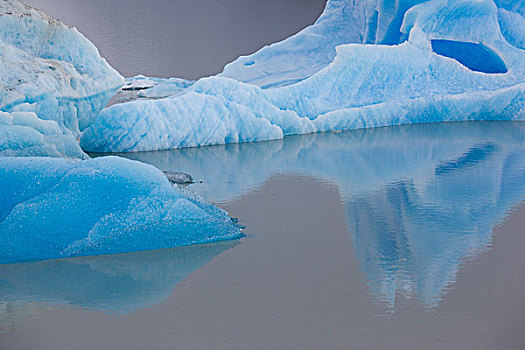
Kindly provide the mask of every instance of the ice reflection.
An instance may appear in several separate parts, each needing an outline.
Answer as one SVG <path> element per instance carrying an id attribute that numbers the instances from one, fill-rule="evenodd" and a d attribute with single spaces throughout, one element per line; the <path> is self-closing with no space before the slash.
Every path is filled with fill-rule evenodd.
<path id="1" fill-rule="evenodd" d="M 289 137 L 284 140 L 252 144 L 230 145 L 151 153 L 128 154 L 127 156 L 154 164 L 164 170 L 181 171 L 191 174 L 195 179 L 204 181 L 191 188 L 212 201 L 223 203 L 262 185 L 269 177 L 288 172 L 312 176 L 337 184 L 346 208 L 348 227 L 353 239 L 355 252 L 367 275 L 369 287 L 375 298 L 389 307 L 394 307 L 399 297 L 419 300 L 428 308 L 436 307 L 445 291 L 454 283 L 460 265 L 490 245 L 493 226 L 505 216 L 505 212 L 525 197 L 525 123 L 497 122 L 478 122 L 474 123 L 447 123 L 374 129 L 336 134 L 331 133 Z"/>
<path id="2" fill-rule="evenodd" d="M 135 310 L 155 305 L 166 299 L 173 291 L 175 285 L 189 274 L 200 268 L 216 256 L 238 244 L 238 240 L 160 250 L 122 254 L 43 261 L 5 265 L 0 265 L 0 324 L 5 328 L 18 317 L 27 313 L 34 303 L 43 303 L 51 305 L 61 305 L 123 313 L 129 313 Z"/>

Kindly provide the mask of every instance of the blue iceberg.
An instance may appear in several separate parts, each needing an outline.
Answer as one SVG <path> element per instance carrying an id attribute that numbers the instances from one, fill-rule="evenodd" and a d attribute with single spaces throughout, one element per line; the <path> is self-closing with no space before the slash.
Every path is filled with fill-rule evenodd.
<path id="1" fill-rule="evenodd" d="M 96 121 L 81 134 L 80 142 L 83 149 L 95 152 L 130 152 L 277 139 L 287 135 L 416 123 L 474 120 L 525 120 L 525 52 L 522 47 L 525 34 L 524 8 L 521 1 L 464 0 L 446 1 L 435 0 L 373 1 L 329 0 L 323 14 L 314 25 L 279 43 L 268 46 L 249 56 L 242 57 L 226 66 L 222 74 L 201 79 L 191 84 L 159 88 L 148 97 L 147 89 L 141 92 L 143 98 L 109 106 L 102 110 Z"/>
<path id="2" fill-rule="evenodd" d="M 224 211 L 189 193 L 183 193 L 171 185 L 163 173 L 152 166 L 116 157 L 108 157 L 78 161 L 50 158 L 7 158 L 0 158 L 0 264 L 32 260 L 118 253 L 174 247 L 238 238 L 242 236 L 240 229 Z"/>

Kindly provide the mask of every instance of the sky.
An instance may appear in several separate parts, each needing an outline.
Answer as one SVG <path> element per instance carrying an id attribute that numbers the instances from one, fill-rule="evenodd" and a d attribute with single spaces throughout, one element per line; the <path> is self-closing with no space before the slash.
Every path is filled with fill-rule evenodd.
<path id="1" fill-rule="evenodd" d="M 127 77 L 139 74 L 161 77 L 179 77 L 192 79 L 220 73 L 224 65 L 242 55 L 249 54 L 268 44 L 282 40 L 314 22 L 323 11 L 325 0 L 152 0 L 148 1 L 138 0 L 21 0 L 26 4 L 45 11 L 49 15 L 76 27 L 98 47 L 102 55 L 122 74 Z"/>

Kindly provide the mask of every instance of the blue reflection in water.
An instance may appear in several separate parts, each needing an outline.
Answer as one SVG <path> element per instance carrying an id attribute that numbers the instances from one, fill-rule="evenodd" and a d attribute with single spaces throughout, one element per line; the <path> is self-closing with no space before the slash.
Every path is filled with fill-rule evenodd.
<path id="1" fill-rule="evenodd" d="M 438 175 L 475 166 L 479 164 L 489 156 L 496 151 L 496 145 L 489 143 L 487 144 L 473 147 L 463 154 L 457 159 L 454 159 L 440 164 L 436 167 L 435 174 Z"/>
<path id="2" fill-rule="evenodd" d="M 221 242 L 145 252 L 52 260 L 4 265 L 0 265 L 0 293 L 3 304 L 22 312 L 35 302 L 39 302 L 126 313 L 160 303 L 172 293 L 175 285 L 189 274 L 200 268 L 216 256 L 238 244 L 239 240 Z M 0 313 L 0 325 L 6 326 L 16 314 L 10 315 Z"/>
<path id="3" fill-rule="evenodd" d="M 312 176 L 337 184 L 345 203 L 348 227 L 353 238 L 355 253 L 363 267 L 368 279 L 369 288 L 376 298 L 390 307 L 394 306 L 398 297 L 420 300 L 427 307 L 436 307 L 444 293 L 455 281 L 460 263 L 473 258 L 490 244 L 493 225 L 505 217 L 505 212 L 525 197 L 525 123 L 497 122 L 478 122 L 474 123 L 450 123 L 406 126 L 364 130 L 336 134 L 330 133 L 289 137 L 282 140 L 252 144 L 229 145 L 150 153 L 129 154 L 125 156 L 153 164 L 164 170 L 183 171 L 204 182 L 192 188 L 213 202 L 226 202 L 262 185 L 269 177 L 288 172 Z"/>
<path id="4" fill-rule="evenodd" d="M 380 300 L 393 308 L 397 296 L 401 295 L 406 298 L 419 298 L 427 308 L 437 306 L 446 288 L 455 281 L 459 265 L 465 260 L 471 259 L 490 244 L 493 225 L 505 216 L 505 211 L 525 196 L 525 158 L 523 141 L 516 143 L 504 138 L 491 144 L 470 147 L 458 157 L 436 163 L 434 175 L 422 182 L 409 179 L 394 182 L 374 191 L 353 196 L 346 203 L 348 225 L 353 235 L 355 251 L 368 276 L 370 288 Z"/>

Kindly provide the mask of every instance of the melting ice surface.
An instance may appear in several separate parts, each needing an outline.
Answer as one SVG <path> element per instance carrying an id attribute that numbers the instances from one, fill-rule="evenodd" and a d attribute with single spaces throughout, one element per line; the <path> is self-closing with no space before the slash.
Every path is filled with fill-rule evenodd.
<path id="1" fill-rule="evenodd" d="M 83 159 L 87 157 L 81 149 L 77 141 L 68 131 L 61 129 L 59 125 L 53 120 L 42 120 L 33 112 L 20 112 L 6 113 L 0 111 L 0 157 L 31 156 L 63 157 Z"/>
<path id="2" fill-rule="evenodd" d="M 150 166 L 114 157 L 92 160 L 83 152 L 78 143 L 79 133 L 91 124 L 118 89 L 124 84 L 124 80 L 99 54 L 97 48 L 76 30 L 16 0 L 0 1 L 0 264 L 34 260 L 117 253 L 173 247 L 239 237 L 240 231 L 224 212 L 190 193 L 182 193 L 171 186 L 163 173 Z M 186 81 L 170 79 L 161 81 L 172 90 L 176 86 L 185 87 Z M 159 88 L 156 95 L 166 91 Z"/>
<path id="3" fill-rule="evenodd" d="M 214 202 L 228 202 L 262 185 L 271 177 L 288 173 L 308 175 L 337 185 L 345 204 L 348 229 L 353 239 L 355 254 L 367 275 L 369 287 L 377 300 L 390 307 L 394 306 L 398 297 L 420 300 L 428 308 L 437 306 L 443 294 L 455 281 L 459 266 L 490 246 L 493 226 L 504 218 L 506 211 L 525 197 L 525 122 L 471 122 L 467 123 L 448 123 L 373 129 L 341 133 L 330 133 L 288 137 L 283 140 L 252 144 L 241 144 L 169 151 L 128 154 L 131 158 L 151 163 L 164 170 L 180 170 L 191 174 L 196 181 L 203 180 L 202 184 L 197 183 L 191 188 Z"/>
<path id="4" fill-rule="evenodd" d="M 124 83 L 124 79 L 100 56 L 96 47 L 74 28 L 65 25 L 58 20 L 51 18 L 39 11 L 26 6 L 17 0 L 0 1 L 0 111 L 5 113 L 0 114 L 0 156 L 58 156 L 78 158 L 86 158 L 78 144 L 77 138 L 82 130 L 95 120 L 101 109 L 105 107 L 111 97 Z"/>

